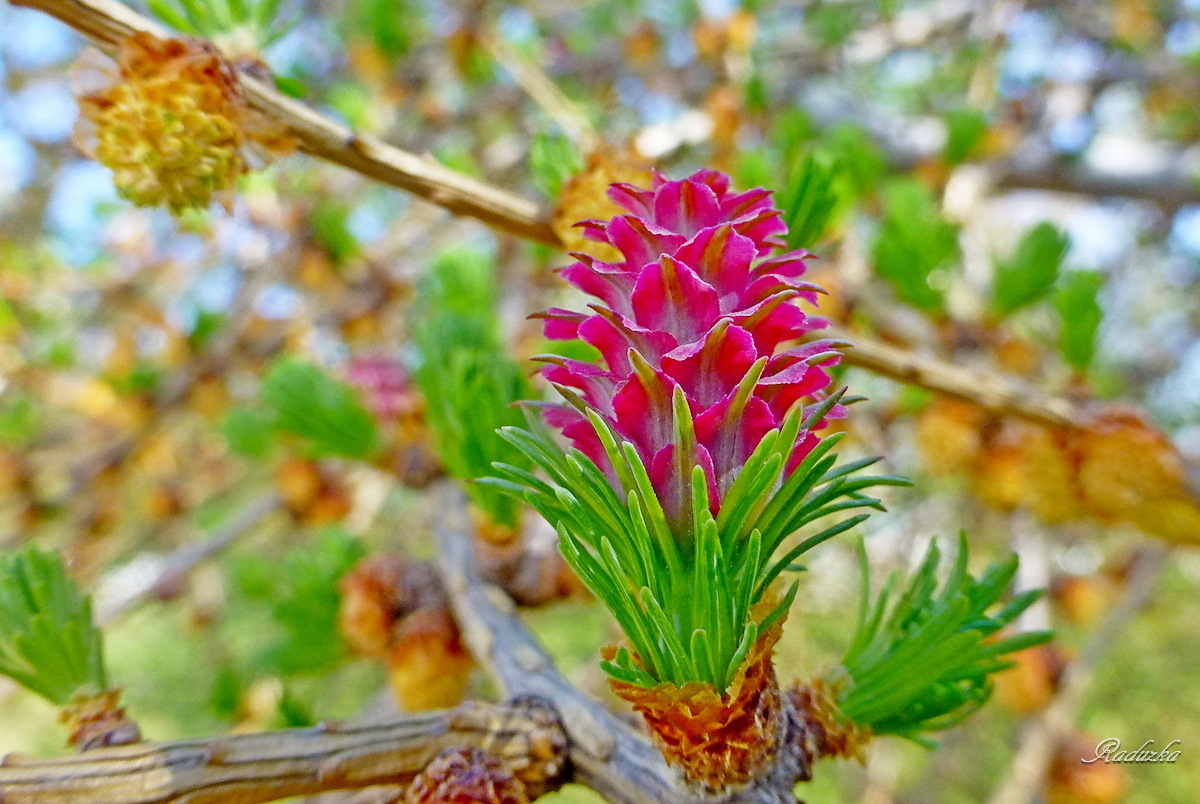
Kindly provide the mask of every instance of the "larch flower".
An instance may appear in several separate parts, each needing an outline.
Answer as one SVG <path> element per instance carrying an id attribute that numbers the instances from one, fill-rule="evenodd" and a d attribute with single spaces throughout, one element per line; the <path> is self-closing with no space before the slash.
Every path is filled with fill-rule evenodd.
<path id="1" fill-rule="evenodd" d="M 96 51 L 86 51 L 74 72 L 81 111 L 74 138 L 80 149 L 113 171 L 113 180 L 119 194 L 139 206 L 165 206 L 176 214 L 188 209 L 206 207 L 214 198 L 227 204 L 236 180 L 250 169 L 252 161 L 291 150 L 284 126 L 248 108 L 235 71 L 210 42 L 191 38 L 161 39 L 141 31 L 122 42 L 115 66 Z"/>
<path id="2" fill-rule="evenodd" d="M 821 400 L 831 380 L 828 369 L 840 358 L 832 340 L 798 341 L 827 324 L 823 319 L 807 315 L 793 302 L 802 299 L 815 305 L 818 287 L 804 281 L 806 251 L 770 256 L 787 229 L 767 190 L 732 192 L 728 175 L 702 170 L 679 182 L 656 175 L 651 190 L 616 183 L 608 195 L 629 214 L 579 224 L 589 239 L 610 245 L 621 261 L 605 262 L 583 253 L 574 254 L 578 261 L 560 272 L 569 283 L 600 300 L 588 314 L 561 309 L 544 312 L 546 335 L 552 339 L 580 339 L 599 350 L 602 364 L 545 356 L 544 375 L 569 398 L 576 397 L 601 415 L 621 437 L 636 445 L 673 528 L 681 533 L 690 527 L 689 495 L 693 466 L 702 466 L 709 486 L 709 500 L 714 516 L 741 469 L 766 434 L 780 427 L 786 414 L 799 400 Z M 595 428 L 577 405 L 547 407 L 545 417 L 617 482 Z M 674 419 L 675 394 L 681 393 L 692 416 L 695 444 L 678 443 Z M 789 472 L 813 449 L 817 436 L 806 430 L 798 435 L 786 462 Z"/>
<path id="3" fill-rule="evenodd" d="M 708 169 L 676 182 L 655 174 L 649 190 L 619 182 L 608 195 L 626 213 L 580 224 L 585 236 L 609 249 L 613 261 L 580 251 L 561 275 L 575 287 L 599 299 L 586 313 L 554 308 L 541 314 L 549 339 L 583 341 L 599 352 L 596 361 L 542 355 L 543 372 L 567 402 L 540 406 L 543 421 L 561 430 L 574 448 L 562 449 L 532 415 L 529 430 L 505 428 L 505 436 L 545 471 L 548 482 L 515 466 L 498 464 L 493 484 L 524 498 L 558 528 L 564 557 L 588 587 L 611 609 L 630 643 L 606 650 L 602 664 L 616 693 L 641 713 L 663 754 L 697 788 L 714 792 L 746 784 L 774 764 L 781 745 L 794 738 L 772 662 L 773 647 L 798 587 L 777 582 L 801 554 L 864 520 L 866 513 L 845 518 L 783 549 L 791 535 L 826 516 L 879 505 L 860 490 L 899 479 L 850 476 L 870 460 L 839 467 L 830 451 L 839 438 L 814 434 L 826 418 L 843 415 L 839 395 L 829 395 L 830 369 L 839 359 L 836 342 L 811 337 L 826 321 L 807 314 L 796 302 L 814 303 L 820 289 L 804 280 L 806 251 L 781 252 L 785 225 L 767 190 L 732 191 L 729 177 Z"/>

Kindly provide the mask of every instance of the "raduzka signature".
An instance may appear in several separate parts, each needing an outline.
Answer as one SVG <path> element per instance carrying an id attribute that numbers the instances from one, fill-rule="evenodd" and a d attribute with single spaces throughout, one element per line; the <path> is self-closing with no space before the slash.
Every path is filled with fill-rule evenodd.
<path id="1" fill-rule="evenodd" d="M 1091 764 L 1100 761 L 1107 763 L 1175 763 L 1182 752 L 1176 747 L 1181 744 L 1181 740 L 1173 740 L 1161 750 L 1154 749 L 1155 740 L 1148 740 L 1135 750 L 1122 749 L 1120 738 L 1107 738 L 1097 745 L 1094 758 L 1080 760 L 1085 764 Z"/>

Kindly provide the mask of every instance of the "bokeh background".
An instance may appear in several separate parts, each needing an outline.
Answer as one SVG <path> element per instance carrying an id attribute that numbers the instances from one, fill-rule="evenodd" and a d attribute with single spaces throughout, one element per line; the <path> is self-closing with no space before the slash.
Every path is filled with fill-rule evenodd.
<path id="1" fill-rule="evenodd" d="M 670 174 L 716 165 L 744 184 L 783 189 L 809 155 L 835 190 L 827 222 L 815 231 L 813 277 L 831 291 L 824 310 L 841 325 L 967 366 L 1017 375 L 1044 393 L 1133 404 L 1167 434 L 1186 462 L 1200 462 L 1200 8 L 1195 0 L 1072 2 L 923 0 L 499 3 L 423 0 L 295 2 L 295 26 L 263 54 L 283 86 L 325 114 L 552 208 L 566 179 L 585 164 L 575 122 L 622 150 L 630 144 Z M 340 579 L 361 557 L 384 550 L 428 557 L 433 510 L 423 487 L 438 471 L 420 433 L 420 394 L 406 382 L 413 287 L 432 261 L 456 248 L 494 266 L 510 353 L 520 359 L 540 351 L 538 328 L 524 317 L 551 302 L 575 303 L 551 273 L 565 255 L 501 235 L 337 167 L 293 155 L 244 180 L 233 208 L 174 216 L 120 200 L 107 169 L 83 156 L 70 141 L 78 112 L 70 78 L 82 38 L 46 15 L 0 3 L 0 547 L 32 540 L 64 550 L 105 624 L 111 668 L 143 730 L 155 740 L 291 725 L 392 707 L 383 664 L 352 655 L 337 628 Z M 913 388 L 854 369 L 842 378 L 864 401 L 846 424 L 853 452 L 878 455 L 916 486 L 888 494 L 888 510 L 860 529 L 877 569 L 912 567 L 932 537 L 967 531 L 978 560 L 1018 550 L 1022 585 L 1051 587 L 1025 627 L 1054 626 L 1060 638 L 1001 679 L 995 703 L 930 749 L 880 740 L 866 765 L 823 766 L 801 793 L 809 802 L 985 803 L 1012 782 L 1021 748 L 1055 699 L 1063 671 L 1085 654 L 1095 671 L 1072 714 L 1079 728 L 1029 802 L 1189 804 L 1200 780 L 1200 552 L 1176 546 L 1147 580 L 1133 570 L 1155 560 L 1158 542 L 1135 527 L 1075 516 L 1062 523 L 986 492 L 995 481 L 976 460 L 1007 425 Z M 299 445 L 253 432 L 262 376 L 283 354 L 299 354 L 345 379 L 367 359 L 391 366 L 400 403 L 386 412 L 391 442 L 388 461 L 313 460 Z M 833 662 L 852 631 L 858 579 L 850 538 L 813 555 L 778 659 L 784 676 L 809 676 Z M 577 597 L 529 612 L 529 622 L 580 686 L 606 697 L 595 653 L 617 633 L 597 604 Z M 1035 226 L 1047 222 L 1066 245 L 1042 294 L 1016 311 L 996 311 L 994 279 Z M 50 706 L 0 682 L 0 752 L 57 753 L 64 739 Z M 1088 766 L 1069 761 L 1108 736 L 1130 747 L 1181 740 L 1176 765 Z M 164 584 L 163 568 L 213 538 L 212 554 Z M 529 72 L 549 78 L 568 110 L 529 90 Z M 1050 473 L 1017 481 L 1054 497 L 1066 493 Z M 638 160 L 619 149 L 601 159 L 600 174 Z M 1132 596 L 1146 601 L 1126 616 L 1106 618 Z"/>

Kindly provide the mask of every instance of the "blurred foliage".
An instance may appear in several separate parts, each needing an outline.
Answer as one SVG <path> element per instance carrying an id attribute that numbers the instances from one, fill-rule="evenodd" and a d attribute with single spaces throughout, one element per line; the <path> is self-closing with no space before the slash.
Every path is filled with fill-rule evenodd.
<path id="1" fill-rule="evenodd" d="M 470 248 L 459 248 L 438 254 L 418 288 L 413 333 L 419 361 L 413 373 L 426 401 L 426 414 L 440 457 L 452 475 L 464 482 L 470 499 L 494 524 L 513 529 L 519 524 L 520 504 L 493 488 L 470 481 L 490 475 L 495 461 L 526 468 L 531 462 L 501 438 L 497 429 L 523 421 L 516 403 L 533 397 L 524 370 L 503 352 L 497 319 L 493 265 L 487 255 Z"/>
<path id="2" fill-rule="evenodd" d="M 378 445 L 379 436 L 373 418 L 350 387 L 331 377 L 315 365 L 295 358 L 284 358 L 275 363 L 264 379 L 262 391 L 263 402 L 278 430 L 299 436 L 309 442 L 316 453 L 361 459 L 369 457 Z"/>
<path id="3" fill-rule="evenodd" d="M 939 315 L 945 312 L 945 275 L 959 255 L 958 227 L 943 218 L 929 190 L 914 179 L 894 179 L 883 188 L 884 213 L 872 252 L 875 271 L 890 284 L 897 298 L 925 312 Z"/>
<path id="4" fill-rule="evenodd" d="M 361 543 L 337 526 L 330 526 L 318 533 L 309 546 L 292 551 L 281 560 L 247 555 L 232 567 L 231 580 L 236 593 L 270 614 L 271 626 L 259 633 L 260 652 L 253 660 L 254 665 L 281 675 L 312 674 L 330 670 L 346 653 L 337 629 L 337 614 L 340 598 L 337 585 L 341 577 L 366 553 Z M 266 636 L 272 631 L 278 633 L 273 639 Z"/>
<path id="5" fill-rule="evenodd" d="M 354 126 L 528 197 L 553 200 L 580 160 L 548 115 L 479 44 L 493 34 L 532 58 L 614 145 L 631 138 L 650 147 L 669 176 L 714 164 L 733 171 L 740 186 L 770 186 L 795 222 L 794 244 L 816 249 L 811 279 L 831 291 L 821 308 L 846 333 L 868 332 L 963 365 L 1007 370 L 1047 393 L 1112 397 L 1145 409 L 1193 462 L 1200 453 L 1196 302 L 1200 279 L 1197 203 L 1160 172 L 1161 186 L 1137 187 L 1149 159 L 1187 173 L 1178 157 L 1200 138 L 1196 96 L 1199 12 L 1192 3 L 1027 4 L 995 22 L 986 4 L 945 17 L 935 1 L 828 0 L 800 5 L 759 0 L 736 8 L 607 0 L 582 6 L 514 4 L 495 9 L 364 0 L 335 4 L 153 0 L 160 17 L 182 31 L 199 31 L 188 10 L 231 47 L 257 45 L 278 86 Z M 502 298 L 505 323 L 553 303 L 576 304 L 549 276 L 562 255 L 497 237 L 340 168 L 297 157 L 243 179 L 231 214 L 215 209 L 178 220 L 119 201 L 106 171 L 80 158 L 70 141 L 74 110 L 67 77 L 82 40 L 33 10 L 4 8 L 0 39 L 0 539 L 7 550 L 32 541 L 59 549 L 82 587 L 108 600 L 231 509 L 230 495 L 279 492 L 277 467 L 297 441 L 315 455 L 356 457 L 306 463 L 316 497 L 338 491 L 337 530 L 323 531 L 322 517 L 281 516 L 239 538 L 230 555 L 204 565 L 167 602 L 148 604 L 106 630 L 108 670 L 148 735 L 168 739 L 358 715 L 385 682 L 381 666 L 345 659 L 329 618 L 339 570 L 361 552 L 392 548 L 427 556 L 430 512 L 421 494 L 399 484 L 428 434 L 419 403 L 406 396 L 396 416 L 378 414 L 336 379 L 354 359 L 415 354 L 403 339 L 422 326 L 418 284 L 441 251 L 481 243 L 492 296 L 463 295 L 445 346 L 512 358 L 536 351 L 521 331 L 502 330 L 493 310 Z M 1012 421 L 959 412 L 933 420 L 942 455 L 969 456 L 970 471 L 930 473 L 917 423 L 929 394 L 850 369 L 844 380 L 870 400 L 854 407 L 845 444 L 855 454 L 887 454 L 892 470 L 918 478 L 916 490 L 888 496 L 889 516 L 868 527 L 872 563 L 882 570 L 918 564 L 929 532 L 967 528 L 980 566 L 1029 541 L 1050 579 L 1081 578 L 1102 613 L 1121 590 L 1121 567 L 1141 537 L 1126 526 L 1081 519 L 1061 528 L 1012 511 Z M 1194 552 L 1180 551 L 1146 611 L 1123 630 L 1099 667 L 1079 724 L 1094 735 L 1200 743 L 1195 644 L 1200 578 Z M 895 801 L 959 804 L 988 800 L 1005 777 L 1025 719 L 998 701 L 952 732 L 934 754 L 894 742 Z M 835 540 L 813 553 L 779 652 L 780 678 L 807 677 L 845 654 L 855 586 L 853 555 Z M 596 602 L 574 602 L 527 615 L 577 683 L 605 696 L 593 657 L 618 637 Z M 32 694 L 3 690 L 0 749 L 48 753 L 62 748 L 53 712 Z M 1178 765 L 1129 766 L 1128 804 L 1192 801 L 1194 759 L 1186 752 Z M 433 380 L 491 400 L 459 418 L 485 432 L 506 398 L 532 398 L 526 368 L 486 379 L 492 398 L 470 384 L 489 371 L 442 372 Z M 859 800 L 863 774 L 825 764 L 798 795 L 809 801 Z M 1047 612 L 1069 655 L 1084 646 L 1097 621 L 1074 622 L 1067 596 L 1052 593 Z M 1059 499 L 1061 445 L 1050 445 L 1036 483 Z M 1116 182 L 1128 197 L 1072 191 L 1078 170 Z M 249 9 L 268 34 L 228 35 Z M 1140 477 L 1145 453 L 1131 452 L 1118 467 Z M 591 793 L 570 788 L 550 800 L 595 801 Z M 483 333 L 468 322 L 486 305 Z"/>
<path id="6" fill-rule="evenodd" d="M 1064 279 L 1054 301 L 1061 320 L 1060 349 L 1067 362 L 1073 367 L 1081 371 L 1086 370 L 1094 358 L 1096 337 L 1103 315 L 1099 302 L 1099 293 L 1104 283 L 1104 276 L 1094 272 L 1076 271 L 1068 274 Z"/>
<path id="7" fill-rule="evenodd" d="M 1016 251 L 1009 259 L 996 261 L 992 305 L 1002 318 L 1044 297 L 1051 289 L 1057 279 L 1060 266 L 1070 246 L 1069 238 L 1053 225 L 1043 221 L 1028 231 L 1017 244 Z"/>
<path id="8" fill-rule="evenodd" d="M 107 689 L 102 636 L 92 621 L 90 602 L 67 576 L 60 555 L 39 550 L 31 545 L 22 550 L 0 556 L 0 672 L 56 705 L 67 705 L 75 694 L 96 695 Z"/>

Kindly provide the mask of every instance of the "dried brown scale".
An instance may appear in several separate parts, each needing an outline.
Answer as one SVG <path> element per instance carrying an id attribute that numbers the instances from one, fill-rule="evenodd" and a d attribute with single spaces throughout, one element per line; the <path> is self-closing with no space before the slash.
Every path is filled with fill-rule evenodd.
<path id="1" fill-rule="evenodd" d="M 610 679 L 610 685 L 617 696 L 630 703 L 645 721 L 655 742 L 669 763 L 680 771 L 685 782 L 696 788 L 698 793 L 727 792 L 746 786 L 770 768 L 774 762 L 785 723 L 782 697 L 772 658 L 774 647 L 780 636 L 784 617 L 761 635 L 725 693 L 721 695 L 713 685 L 703 682 L 688 682 L 680 688 L 666 681 L 651 689 Z M 615 656 L 616 648 L 607 648 L 606 659 Z M 761 602 L 756 614 L 764 614 Z"/>
<path id="2" fill-rule="evenodd" d="M 803 750 L 811 763 L 821 758 L 831 758 L 864 760 L 866 747 L 873 737 L 869 728 L 855 724 L 841 715 L 836 699 L 836 685 L 819 678 L 807 683 L 797 683 L 786 693 L 803 725 Z"/>
<path id="3" fill-rule="evenodd" d="M 586 239 L 577 224 L 581 221 L 607 219 L 624 211 L 607 197 L 607 189 L 612 183 L 625 182 L 644 187 L 651 182 L 650 166 L 631 148 L 601 147 L 589 155 L 585 169 L 568 180 L 563 187 L 551 220 L 553 230 L 567 252 L 582 252 L 603 260 L 617 258 L 620 254 L 611 246 Z"/>
<path id="4" fill-rule="evenodd" d="M 99 748 L 134 744 L 141 742 L 142 738 L 139 727 L 128 716 L 124 708 L 119 705 L 121 690 L 117 688 L 107 690 L 95 696 L 79 696 L 61 710 L 59 718 L 69 729 L 68 744 L 81 751 Z"/>

